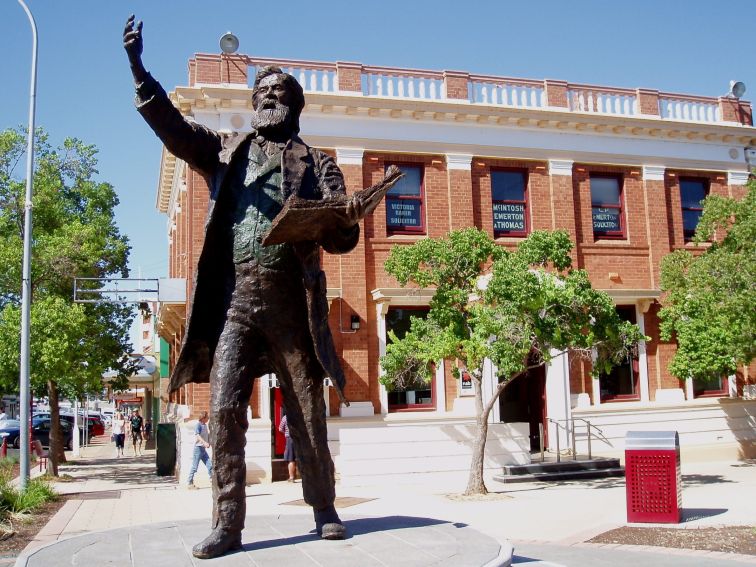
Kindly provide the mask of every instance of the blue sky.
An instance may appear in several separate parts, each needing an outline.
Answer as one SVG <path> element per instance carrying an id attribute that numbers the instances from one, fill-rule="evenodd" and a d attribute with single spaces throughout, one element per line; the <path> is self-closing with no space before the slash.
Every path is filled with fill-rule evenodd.
<path id="1" fill-rule="evenodd" d="M 161 145 L 134 110 L 131 77 L 121 40 L 125 20 L 131 12 L 144 21 L 145 65 L 168 90 L 187 83 L 187 60 L 196 52 L 218 53 L 218 36 L 230 29 L 240 38 L 240 52 L 260 56 L 331 61 L 357 61 L 365 64 L 442 70 L 465 70 L 477 73 L 539 79 L 545 78 L 623 87 L 646 87 L 671 92 L 716 96 L 726 94 L 730 78 L 744 81 L 750 90 L 744 97 L 749 100 L 756 91 L 756 68 L 749 27 L 755 18 L 756 1 L 733 0 L 723 3 L 694 0 L 641 0 L 618 2 L 593 0 L 487 1 L 395 1 L 323 0 L 319 2 L 226 0 L 220 2 L 159 0 L 26 0 L 37 21 L 40 42 L 36 125 L 44 127 L 56 143 L 71 135 L 99 147 L 99 179 L 112 183 L 119 193 L 118 224 L 132 242 L 131 276 L 162 277 L 167 275 L 166 219 L 154 208 Z M 16 1 L 0 2 L 0 129 L 27 123 L 28 109 L 31 35 L 25 14 Z"/>

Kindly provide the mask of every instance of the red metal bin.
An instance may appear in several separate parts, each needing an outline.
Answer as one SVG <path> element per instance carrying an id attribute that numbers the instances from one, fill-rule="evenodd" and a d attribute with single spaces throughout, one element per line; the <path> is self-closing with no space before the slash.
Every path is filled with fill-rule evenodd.
<path id="1" fill-rule="evenodd" d="M 681 481 L 679 437 L 677 431 L 628 431 L 625 438 L 625 464 L 627 511 L 627 522 L 646 523 L 679 523 L 681 516 Z"/>

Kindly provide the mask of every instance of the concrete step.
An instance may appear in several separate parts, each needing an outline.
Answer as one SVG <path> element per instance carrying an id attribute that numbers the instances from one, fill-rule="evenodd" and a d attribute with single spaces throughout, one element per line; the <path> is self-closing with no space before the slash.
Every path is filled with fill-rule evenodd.
<path id="1" fill-rule="evenodd" d="M 537 472 L 526 474 L 505 474 L 494 476 L 494 480 L 505 483 L 544 482 L 571 480 L 592 479 L 614 477 L 621 477 L 625 475 L 624 468 L 619 467 L 581 470 L 577 469 L 573 470 L 545 472 Z"/>
<path id="2" fill-rule="evenodd" d="M 525 465 L 509 465 L 503 467 L 503 474 L 495 476 L 494 479 L 500 482 L 509 483 L 542 481 L 557 481 L 577 479 L 589 479 L 624 476 L 624 469 L 620 465 L 619 459 L 609 458 L 596 458 L 592 459 L 582 458 L 584 459 L 540 462 L 536 462 Z"/>
<path id="3" fill-rule="evenodd" d="M 524 465 L 508 465 L 503 467 L 503 473 L 506 475 L 517 475 L 541 473 L 557 473 L 575 471 L 585 471 L 598 470 L 612 468 L 620 468 L 620 463 L 619 459 L 613 458 L 595 458 L 591 459 L 583 458 L 579 458 L 576 460 L 568 459 L 564 459 L 559 462 L 554 461 L 538 462 L 534 462 Z"/>

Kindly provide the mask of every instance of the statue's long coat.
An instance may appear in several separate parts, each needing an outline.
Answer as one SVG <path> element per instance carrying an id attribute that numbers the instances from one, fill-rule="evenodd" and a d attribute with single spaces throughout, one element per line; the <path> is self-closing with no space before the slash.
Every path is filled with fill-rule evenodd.
<path id="1" fill-rule="evenodd" d="M 228 174 L 236 160 L 245 159 L 256 134 L 226 136 L 185 119 L 173 105 L 160 85 L 150 76 L 137 90 L 136 107 L 170 152 L 185 161 L 204 176 L 209 185 L 210 202 L 205 229 L 205 239 L 196 270 L 188 320 L 178 361 L 171 374 L 169 390 L 174 391 L 188 382 L 208 382 L 215 350 L 226 320 L 226 315 L 235 280 L 230 231 L 222 225 L 232 192 Z M 344 253 L 353 249 L 359 238 L 358 225 L 346 230 L 335 228 L 325 241 L 296 243 L 294 248 L 302 267 L 303 285 L 306 290 L 309 330 L 316 354 L 326 376 L 331 378 L 342 395 L 345 378 L 338 359 L 329 327 L 325 277 L 320 266 L 319 245 L 330 253 Z M 292 195 L 307 199 L 322 199 L 345 191 L 343 175 L 331 157 L 307 145 L 295 135 L 285 146 L 282 157 L 282 191 L 284 199 Z"/>

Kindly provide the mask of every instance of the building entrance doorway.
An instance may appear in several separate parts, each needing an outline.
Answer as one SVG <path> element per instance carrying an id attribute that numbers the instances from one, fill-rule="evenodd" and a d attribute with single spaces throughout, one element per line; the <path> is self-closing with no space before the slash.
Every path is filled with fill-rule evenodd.
<path id="1" fill-rule="evenodd" d="M 542 365 L 515 379 L 506 387 L 500 396 L 499 403 L 501 421 L 506 423 L 519 422 L 525 422 L 529 424 L 530 451 L 540 451 L 540 432 L 539 425 L 543 425 L 544 437 L 544 446 L 548 446 L 546 437 L 548 429 L 545 422 L 546 416 L 545 389 L 546 379 L 545 366 Z"/>

